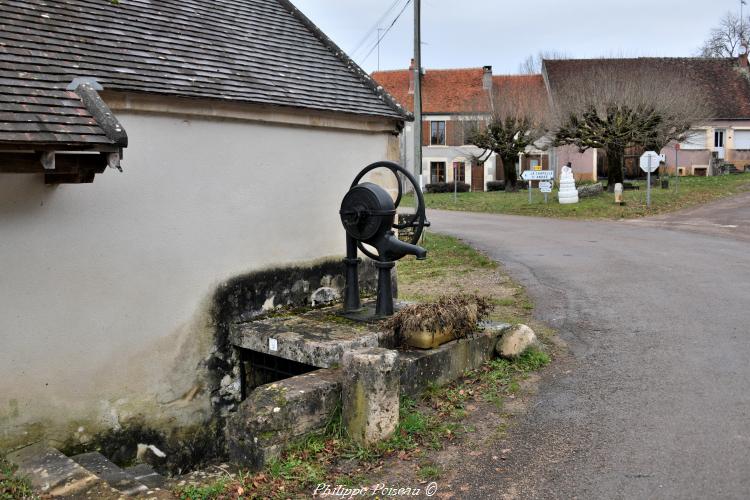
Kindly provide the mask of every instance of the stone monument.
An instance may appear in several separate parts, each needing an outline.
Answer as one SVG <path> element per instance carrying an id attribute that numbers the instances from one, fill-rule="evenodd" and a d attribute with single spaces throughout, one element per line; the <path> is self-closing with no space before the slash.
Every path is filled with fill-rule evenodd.
<path id="1" fill-rule="evenodd" d="M 567 165 L 562 168 L 560 180 L 560 187 L 558 193 L 559 204 L 571 204 L 578 203 L 579 199 L 571 167 Z"/>

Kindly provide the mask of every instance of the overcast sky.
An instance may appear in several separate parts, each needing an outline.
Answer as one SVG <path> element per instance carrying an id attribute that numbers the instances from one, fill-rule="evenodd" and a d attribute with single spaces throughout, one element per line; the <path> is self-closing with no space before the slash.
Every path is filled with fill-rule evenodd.
<path id="1" fill-rule="evenodd" d="M 554 50 L 575 57 L 594 57 L 610 55 L 641 56 L 689 56 L 694 54 L 709 31 L 729 9 L 739 11 L 739 0 L 522 0 L 422 0 L 423 67 L 428 68 L 473 67 L 491 64 L 495 74 L 516 73 L 520 63 L 529 55 L 544 50 Z M 309 17 L 350 56 L 356 45 L 395 0 L 293 0 L 296 6 Z M 413 7 L 411 3 L 380 45 L 380 69 L 398 69 L 408 67 L 412 52 Z M 374 32 L 361 49 L 353 54 L 355 60 L 369 72 L 376 70 L 378 65 L 376 51 L 363 60 L 377 38 Z M 387 28 L 406 0 L 399 0 L 397 6 L 380 27 Z"/>

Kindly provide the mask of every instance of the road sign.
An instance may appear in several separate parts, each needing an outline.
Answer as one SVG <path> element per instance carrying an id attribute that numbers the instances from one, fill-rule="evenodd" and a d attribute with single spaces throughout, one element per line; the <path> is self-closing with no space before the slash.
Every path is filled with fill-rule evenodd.
<path id="1" fill-rule="evenodd" d="M 537 171 L 531 170 L 527 170 L 522 172 L 521 176 L 523 180 L 529 181 L 548 180 L 552 179 L 554 176 L 554 172 L 551 170 L 541 170 Z"/>
<path id="2" fill-rule="evenodd" d="M 543 170 L 543 166 L 541 165 L 536 165 L 531 168 L 535 171 L 541 171 Z"/>
<path id="3" fill-rule="evenodd" d="M 663 161 L 660 155 L 654 151 L 648 151 L 640 157 L 640 167 L 644 172 L 648 173 L 652 173 L 659 167 L 659 163 Z"/>
<path id="4" fill-rule="evenodd" d="M 658 167 L 663 157 L 654 151 L 648 151 L 640 157 L 640 168 L 647 173 L 647 193 L 646 197 L 647 203 L 647 207 L 650 207 L 651 203 L 651 175 Z"/>
<path id="5" fill-rule="evenodd" d="M 540 191 L 544 193 L 548 193 L 552 192 L 552 183 L 548 181 L 542 181 L 540 182 L 539 183 L 539 187 Z"/>

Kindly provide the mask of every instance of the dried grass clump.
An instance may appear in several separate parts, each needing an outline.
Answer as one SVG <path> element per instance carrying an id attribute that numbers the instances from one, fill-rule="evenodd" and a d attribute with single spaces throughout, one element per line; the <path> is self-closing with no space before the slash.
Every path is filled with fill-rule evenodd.
<path id="1" fill-rule="evenodd" d="M 398 341 L 402 342 L 412 334 L 425 331 L 434 333 L 443 332 L 451 332 L 454 339 L 463 338 L 475 332 L 478 327 L 478 323 L 486 318 L 492 309 L 492 303 L 488 298 L 473 294 L 468 295 L 458 295 L 442 296 L 436 302 L 408 305 L 386 321 L 386 327 L 391 328 L 396 332 Z"/>

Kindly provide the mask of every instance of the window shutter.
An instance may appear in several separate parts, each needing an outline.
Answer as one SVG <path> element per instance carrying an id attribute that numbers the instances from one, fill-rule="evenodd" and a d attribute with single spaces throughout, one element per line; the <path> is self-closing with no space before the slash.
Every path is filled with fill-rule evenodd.
<path id="1" fill-rule="evenodd" d="M 734 130 L 734 150 L 750 150 L 750 130 Z"/>

